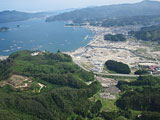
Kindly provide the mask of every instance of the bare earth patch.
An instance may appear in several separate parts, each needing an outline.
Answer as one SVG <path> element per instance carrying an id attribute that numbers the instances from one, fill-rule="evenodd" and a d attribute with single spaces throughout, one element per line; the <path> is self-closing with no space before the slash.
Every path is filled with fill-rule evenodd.
<path id="1" fill-rule="evenodd" d="M 3 80 L 0 84 L 0 87 L 3 87 L 5 85 L 10 85 L 14 87 L 15 88 L 24 88 L 29 87 L 29 83 L 30 83 L 33 81 L 29 78 L 18 75 L 12 75 L 8 80 L 4 81 Z"/>
<path id="2" fill-rule="evenodd" d="M 118 81 L 114 79 L 110 78 L 106 78 L 97 76 L 97 80 L 101 83 L 102 87 L 102 89 L 100 95 L 101 98 L 110 99 L 116 99 L 116 95 L 119 94 L 120 90 L 115 86 L 118 84 Z"/>

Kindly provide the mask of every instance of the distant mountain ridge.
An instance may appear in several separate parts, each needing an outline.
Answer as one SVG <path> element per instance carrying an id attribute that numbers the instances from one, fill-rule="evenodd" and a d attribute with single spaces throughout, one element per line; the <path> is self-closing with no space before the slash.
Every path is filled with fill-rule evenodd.
<path id="1" fill-rule="evenodd" d="M 8 10 L 7 10 L 0 12 L 0 23 L 8 22 L 21 21 L 30 19 L 35 18 L 45 17 L 52 16 L 64 13 L 65 12 L 69 12 L 77 9 L 73 8 L 70 8 L 70 9 L 54 10 L 47 11 L 41 12 L 33 12 L 35 13 L 24 12 L 13 10 L 12 11 Z"/>
<path id="2" fill-rule="evenodd" d="M 160 12 L 157 11 L 160 11 L 160 2 L 156 1 L 155 1 L 146 0 L 141 2 L 132 4 L 123 4 L 111 5 L 96 7 L 90 8 L 86 8 L 69 12 L 68 12 L 54 16 L 49 17 L 45 20 L 47 21 L 51 21 L 62 20 L 64 21 L 73 20 L 84 19 L 82 20 L 89 19 L 96 19 L 107 18 L 124 17 L 138 16 L 155 15 L 160 15 Z"/>
<path id="3" fill-rule="evenodd" d="M 6 22 L 21 21 L 29 19 L 36 17 L 40 17 L 44 15 L 41 13 L 36 14 L 38 13 L 34 14 L 36 13 L 31 13 L 21 12 L 13 10 L 14 11 L 4 11 L 0 12 L 0 23 Z"/>
<path id="4" fill-rule="evenodd" d="M 53 12 L 42 12 L 32 13 L 22 12 L 14 10 L 12 11 L 7 10 L 5 11 L 0 12 L 0 23 L 9 22 L 17 21 L 21 21 L 33 18 L 47 17 L 46 16 L 57 14 Z"/>

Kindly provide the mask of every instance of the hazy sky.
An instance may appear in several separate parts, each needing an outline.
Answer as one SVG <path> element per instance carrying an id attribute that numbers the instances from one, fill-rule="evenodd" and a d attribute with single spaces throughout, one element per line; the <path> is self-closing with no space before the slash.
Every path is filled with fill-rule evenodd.
<path id="1" fill-rule="evenodd" d="M 0 11 L 5 10 L 11 10 L 28 11 L 32 12 L 36 11 L 40 11 L 55 10 L 70 8 L 78 8 L 90 6 L 101 5 L 117 4 L 122 3 L 133 3 L 143 1 L 141 0 L 0 0 Z"/>

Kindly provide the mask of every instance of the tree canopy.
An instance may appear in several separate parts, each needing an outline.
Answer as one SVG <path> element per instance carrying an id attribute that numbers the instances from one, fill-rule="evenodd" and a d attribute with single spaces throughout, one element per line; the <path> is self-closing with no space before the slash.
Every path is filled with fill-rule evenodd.
<path id="1" fill-rule="evenodd" d="M 128 65 L 121 62 L 113 61 L 115 60 L 108 60 L 105 64 L 108 69 L 115 72 L 123 74 L 129 74 L 131 71 Z"/>
<path id="2" fill-rule="evenodd" d="M 106 34 L 108 35 L 104 35 L 104 40 L 106 40 L 110 41 L 119 42 L 126 41 L 126 39 L 124 35 L 122 34 L 110 35 L 112 34 Z"/>
<path id="3" fill-rule="evenodd" d="M 0 88 L 0 120 L 18 120 L 22 119 L 29 120 L 65 120 L 70 118 L 73 119 L 78 119 L 79 117 L 83 119 L 87 118 L 89 113 L 92 117 L 100 111 L 102 106 L 100 101 L 91 101 L 88 99 L 99 91 L 101 87 L 100 83 L 96 81 L 89 85 L 85 84 L 86 81 L 93 81 L 94 79 L 93 73 L 87 72 L 81 69 L 81 68 L 74 64 L 71 57 L 67 55 L 60 52 L 55 53 L 36 51 L 34 52 L 39 52 L 39 54 L 35 56 L 31 55 L 34 51 L 23 50 L 23 51 L 16 52 L 10 55 L 8 59 L 0 62 L 0 82 L 9 81 L 10 76 L 15 75 L 24 76 L 32 79 L 31 88 L 27 88 L 23 90 L 19 88 L 15 88 L 14 85 L 10 85 L 6 84 Z M 32 88 L 36 82 L 38 83 L 42 83 L 46 86 L 39 92 L 34 92 Z"/>

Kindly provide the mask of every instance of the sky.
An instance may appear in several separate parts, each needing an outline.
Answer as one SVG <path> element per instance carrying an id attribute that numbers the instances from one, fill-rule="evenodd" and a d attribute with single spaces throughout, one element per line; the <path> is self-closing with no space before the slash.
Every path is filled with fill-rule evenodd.
<path id="1" fill-rule="evenodd" d="M 0 11 L 7 10 L 15 10 L 19 11 L 34 12 L 44 11 L 55 10 L 59 10 L 71 8 L 82 8 L 90 6 L 94 6 L 107 5 L 113 4 L 130 3 L 134 3 L 142 1 L 143 0 L 0 0 Z"/>

